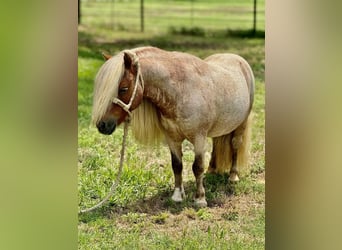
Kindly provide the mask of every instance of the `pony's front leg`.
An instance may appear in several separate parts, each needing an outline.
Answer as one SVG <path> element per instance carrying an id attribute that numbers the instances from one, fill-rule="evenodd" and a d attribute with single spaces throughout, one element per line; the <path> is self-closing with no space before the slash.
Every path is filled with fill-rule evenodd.
<path id="1" fill-rule="evenodd" d="M 181 202 L 185 196 L 185 194 L 182 179 L 182 171 L 183 167 L 182 160 L 182 148 L 181 143 L 176 143 L 169 140 L 168 143 L 170 148 L 171 154 L 172 167 L 174 175 L 175 181 L 175 187 L 174 192 L 172 196 L 172 200 L 176 202 Z"/>
<path id="2" fill-rule="evenodd" d="M 174 173 L 175 181 L 175 187 L 174 192 L 171 198 L 172 198 L 172 200 L 176 202 L 180 202 L 184 200 L 183 199 L 185 195 L 184 189 L 182 181 L 182 171 L 183 167 L 181 158 L 179 159 L 175 154 L 171 152 L 172 164 L 172 168 Z"/>
<path id="3" fill-rule="evenodd" d="M 196 179 L 196 186 L 195 201 L 195 205 L 199 207 L 205 207 L 207 206 L 207 202 L 205 196 L 205 190 L 203 185 L 204 171 L 204 153 L 205 137 L 199 140 L 198 139 L 194 145 L 195 153 L 195 159 L 192 168 L 194 175 Z"/>
<path id="4" fill-rule="evenodd" d="M 195 160 L 192 167 L 196 180 L 196 186 L 195 201 L 195 205 L 199 207 L 205 207 L 207 206 L 207 202 L 205 198 L 205 192 L 203 184 L 204 172 L 204 163 L 203 165 L 204 159 L 204 155 L 202 154 L 198 154 L 200 155 L 195 155 Z"/>

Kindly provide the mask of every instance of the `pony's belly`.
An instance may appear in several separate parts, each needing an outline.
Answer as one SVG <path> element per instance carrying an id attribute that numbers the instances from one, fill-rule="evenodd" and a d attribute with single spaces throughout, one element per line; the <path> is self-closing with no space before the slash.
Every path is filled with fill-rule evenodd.
<path id="1" fill-rule="evenodd" d="M 215 126 L 208 131 L 208 137 L 217 137 L 231 133 L 234 130 L 238 127 L 238 124 L 237 124 L 233 126 L 231 125 L 227 126 L 227 124 L 223 124 L 221 125 Z"/>
<path id="2" fill-rule="evenodd" d="M 216 106 L 216 113 L 215 111 L 216 116 L 212 117 L 212 123 L 208 131 L 208 137 L 216 137 L 228 134 L 235 130 L 238 126 L 242 124 L 248 116 L 250 106 L 248 92 L 246 88 L 245 91 L 239 92 L 239 95 L 231 97 L 231 99 L 223 98 L 223 101 Z M 224 105 L 221 104 L 224 103 Z"/>

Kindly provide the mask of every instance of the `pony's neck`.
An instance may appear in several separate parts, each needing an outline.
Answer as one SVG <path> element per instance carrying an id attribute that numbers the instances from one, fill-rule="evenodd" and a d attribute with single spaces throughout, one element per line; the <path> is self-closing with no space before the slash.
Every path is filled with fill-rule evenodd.
<path id="1" fill-rule="evenodd" d="M 152 66 L 148 66 L 143 68 L 142 72 L 142 76 L 144 80 L 144 95 L 143 93 L 144 98 L 149 100 L 157 107 L 161 114 L 167 117 L 174 117 L 174 110 L 176 106 L 176 102 L 178 94 L 177 90 L 171 85 L 172 79 L 168 72 L 159 72 L 157 67 Z"/>
<path id="2" fill-rule="evenodd" d="M 136 52 L 140 60 L 141 72 L 145 83 L 144 98 L 149 99 L 160 111 L 163 115 L 171 118 L 175 116 L 175 112 L 180 97 L 184 96 L 183 82 L 190 77 L 192 77 L 192 81 L 196 82 L 195 78 L 200 78 L 207 70 L 207 64 L 197 57 L 188 54 L 177 52 L 169 52 L 154 48 L 148 47 Z M 201 74 L 197 73 L 201 70 Z"/>

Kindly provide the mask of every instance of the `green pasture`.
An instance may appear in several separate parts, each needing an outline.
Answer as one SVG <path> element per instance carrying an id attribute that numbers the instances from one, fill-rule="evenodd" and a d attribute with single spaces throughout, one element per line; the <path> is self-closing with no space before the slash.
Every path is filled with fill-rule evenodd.
<path id="1" fill-rule="evenodd" d="M 175 50 L 187 52 L 203 58 L 214 53 L 228 52 L 240 54 L 252 65 L 256 79 L 256 90 L 253 110 L 254 116 L 250 165 L 238 183 L 232 186 L 227 180 L 227 176 L 205 175 L 205 184 L 208 207 L 200 209 L 194 208 L 192 199 L 195 188 L 194 178 L 191 168 L 194 157 L 191 144 L 185 141 L 183 145 L 184 181 L 187 198 L 181 203 L 175 203 L 170 199 L 173 189 L 173 178 L 170 153 L 165 145 L 149 148 L 138 145 L 129 133 L 126 154 L 126 158 L 120 183 L 109 203 L 94 212 L 79 215 L 78 234 L 79 249 L 265 249 L 265 183 L 264 122 L 265 118 L 264 39 L 230 35 L 220 31 L 205 32 L 195 36 L 186 35 L 162 29 L 157 32 L 133 32 L 122 30 L 110 31 L 104 28 L 84 24 L 79 26 L 78 93 L 78 202 L 79 208 L 89 207 L 100 201 L 107 193 L 117 173 L 119 162 L 123 128 L 118 128 L 113 135 L 107 136 L 98 133 L 96 128 L 90 124 L 93 84 L 94 76 L 103 62 L 100 52 L 104 51 L 114 54 L 124 49 L 147 45 L 155 46 L 168 50 Z M 211 140 L 208 139 L 206 161 L 208 165 L 211 149 Z M 134 1 L 122 1 L 128 4 Z M 185 5 L 185 1 L 177 1 L 180 3 Z M 158 0 L 153 2 L 158 6 Z"/>

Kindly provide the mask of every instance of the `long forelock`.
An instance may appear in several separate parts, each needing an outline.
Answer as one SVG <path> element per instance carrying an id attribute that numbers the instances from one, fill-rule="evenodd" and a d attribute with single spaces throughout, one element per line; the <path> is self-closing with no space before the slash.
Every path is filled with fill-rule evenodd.
<path id="1" fill-rule="evenodd" d="M 93 100 L 92 119 L 92 123 L 95 124 L 99 122 L 105 114 L 114 97 L 118 97 L 118 86 L 123 76 L 124 72 L 124 68 L 123 53 L 121 53 L 115 56 L 114 56 L 108 60 L 102 65 L 97 74 L 95 80 L 94 93 Z"/>

